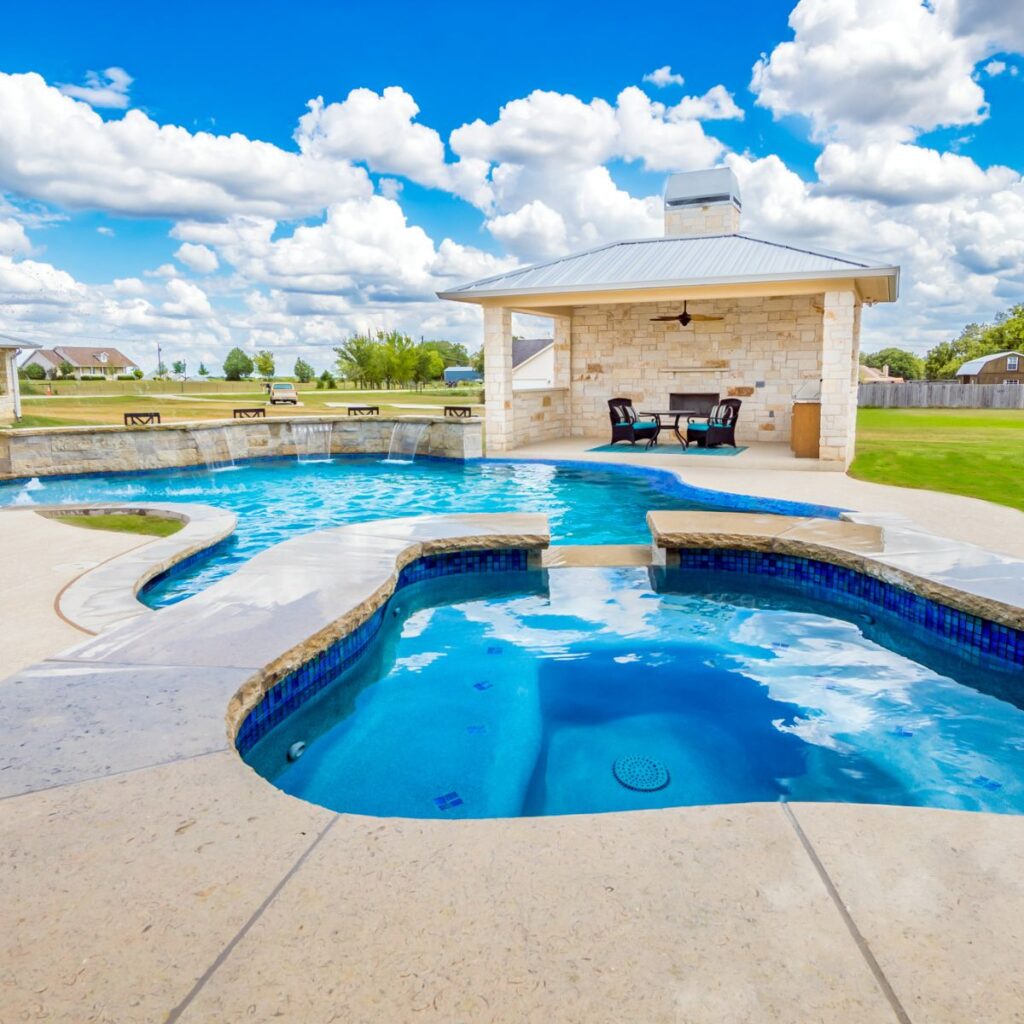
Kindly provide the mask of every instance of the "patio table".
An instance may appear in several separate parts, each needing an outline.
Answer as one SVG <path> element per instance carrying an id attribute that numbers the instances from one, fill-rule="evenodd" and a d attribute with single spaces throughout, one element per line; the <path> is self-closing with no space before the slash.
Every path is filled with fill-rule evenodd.
<path id="1" fill-rule="evenodd" d="M 638 415 L 652 417 L 658 422 L 659 429 L 663 427 L 662 417 L 673 418 L 672 429 L 680 444 L 685 448 L 688 443 L 685 437 L 680 433 L 679 424 L 681 418 L 700 415 L 699 410 L 693 409 L 673 409 L 669 410 L 640 410 Z"/>

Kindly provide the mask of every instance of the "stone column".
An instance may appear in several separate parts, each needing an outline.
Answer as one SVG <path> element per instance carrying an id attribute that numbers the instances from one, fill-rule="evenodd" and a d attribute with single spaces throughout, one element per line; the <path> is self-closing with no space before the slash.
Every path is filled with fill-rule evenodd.
<path id="1" fill-rule="evenodd" d="M 509 451 L 515 446 L 512 377 L 512 311 L 503 307 L 484 307 L 484 331 L 486 452 L 491 454 Z"/>
<path id="2" fill-rule="evenodd" d="M 558 315 L 553 317 L 554 359 L 554 365 L 553 388 L 569 388 L 571 377 L 571 333 L 572 317 Z"/>
<path id="3" fill-rule="evenodd" d="M 860 317 L 860 302 L 852 290 L 825 292 L 824 300 L 822 343 L 821 427 L 819 457 L 822 461 L 835 464 L 835 468 L 845 470 L 853 459 L 856 426 Z"/>

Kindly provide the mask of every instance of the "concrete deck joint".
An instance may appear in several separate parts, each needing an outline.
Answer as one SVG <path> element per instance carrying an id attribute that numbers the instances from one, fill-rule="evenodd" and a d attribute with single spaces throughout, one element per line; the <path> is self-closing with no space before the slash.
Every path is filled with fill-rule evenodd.
<path id="1" fill-rule="evenodd" d="M 281 878 L 262 902 L 196 981 L 184 998 L 170 1011 L 165 1019 L 165 1024 L 176 1024 L 198 994 L 254 926 L 290 881 L 298 872 L 336 823 L 340 815 L 335 815 L 320 831 Z"/>
<path id="2" fill-rule="evenodd" d="M 836 886 L 788 802 L 783 800 L 779 805 L 811 862 L 850 935 L 883 994 L 890 1005 L 899 1024 L 913 1024 L 894 989 L 842 898 Z"/>

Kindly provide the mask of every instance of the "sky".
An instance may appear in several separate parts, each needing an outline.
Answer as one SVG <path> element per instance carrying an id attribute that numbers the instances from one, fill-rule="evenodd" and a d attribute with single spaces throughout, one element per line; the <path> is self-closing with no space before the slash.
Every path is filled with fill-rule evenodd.
<path id="1" fill-rule="evenodd" d="M 762 0 L 623 4 L 585 3 L 449 4 L 242 3 L 108 4 L 100 8 L 56 1 L 7 6 L 0 41 L 0 331 L 46 344 L 114 344 L 150 371 L 160 343 L 164 360 L 218 368 L 230 347 L 272 350 L 283 372 L 301 355 L 319 369 L 333 363 L 332 347 L 356 332 L 381 328 L 481 345 L 481 316 L 477 307 L 439 301 L 434 294 L 461 282 L 614 240 L 661 235 L 663 181 L 672 172 L 729 164 L 742 184 L 744 233 L 901 264 L 901 301 L 865 311 L 862 345 L 867 352 L 891 344 L 920 352 L 1024 298 L 1024 0 Z"/>

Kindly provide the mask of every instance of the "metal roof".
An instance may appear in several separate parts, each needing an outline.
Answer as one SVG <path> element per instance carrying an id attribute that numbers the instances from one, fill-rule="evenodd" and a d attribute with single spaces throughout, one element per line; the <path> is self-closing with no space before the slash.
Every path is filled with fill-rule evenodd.
<path id="1" fill-rule="evenodd" d="M 42 347 L 40 343 L 24 339 L 20 339 L 6 334 L 0 333 L 0 348 L 8 349 L 12 348 L 23 349 L 41 349 Z"/>
<path id="2" fill-rule="evenodd" d="M 993 360 L 1012 355 L 1016 355 L 1024 359 L 1024 353 L 1012 351 L 994 353 L 974 359 L 963 364 L 956 372 L 956 376 L 963 376 L 974 375 L 980 372 L 986 364 Z"/>
<path id="3" fill-rule="evenodd" d="M 477 297 L 587 291 L 624 290 L 703 284 L 722 284 L 836 277 L 890 277 L 889 299 L 894 301 L 900 268 L 820 250 L 813 250 L 769 241 L 742 234 L 727 235 L 670 237 L 612 243 L 544 263 L 533 265 L 472 282 L 438 294 L 442 298 L 470 301 Z"/>

